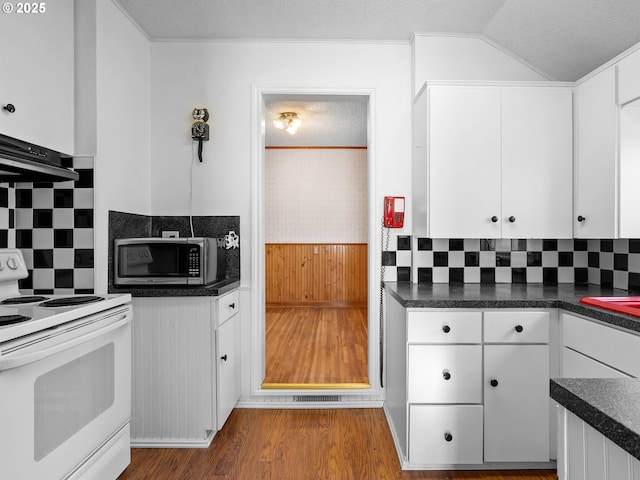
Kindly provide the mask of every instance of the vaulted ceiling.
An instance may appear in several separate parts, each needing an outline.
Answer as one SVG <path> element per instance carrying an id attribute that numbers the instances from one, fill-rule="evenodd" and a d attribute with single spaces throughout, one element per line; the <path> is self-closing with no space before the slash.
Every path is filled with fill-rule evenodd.
<path id="1" fill-rule="evenodd" d="M 482 35 L 506 48 L 535 66 L 552 80 L 574 81 L 640 41 L 640 0 L 117 0 L 130 15 L 152 39 L 304 39 L 408 41 L 413 33 L 448 33 Z"/>

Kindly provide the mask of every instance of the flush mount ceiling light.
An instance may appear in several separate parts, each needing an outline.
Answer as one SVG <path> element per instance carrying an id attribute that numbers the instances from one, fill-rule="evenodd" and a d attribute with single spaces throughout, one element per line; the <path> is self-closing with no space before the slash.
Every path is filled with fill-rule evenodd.
<path id="1" fill-rule="evenodd" d="M 274 126 L 279 129 L 286 129 L 287 132 L 293 135 L 301 125 L 301 121 L 295 112 L 282 112 L 278 118 L 273 121 Z"/>

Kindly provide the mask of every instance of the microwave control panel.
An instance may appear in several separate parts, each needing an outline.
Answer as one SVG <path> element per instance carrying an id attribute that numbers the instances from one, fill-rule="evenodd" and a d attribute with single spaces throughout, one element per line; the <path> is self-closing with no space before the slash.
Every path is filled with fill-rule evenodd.
<path id="1" fill-rule="evenodd" d="M 192 245 L 188 247 L 188 271 L 187 273 L 189 277 L 200 277 L 200 248 L 196 245 Z"/>

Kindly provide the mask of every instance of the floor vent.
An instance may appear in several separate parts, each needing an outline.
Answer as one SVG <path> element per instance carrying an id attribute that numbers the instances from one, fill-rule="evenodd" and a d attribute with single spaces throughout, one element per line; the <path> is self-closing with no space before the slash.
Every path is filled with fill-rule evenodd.
<path id="1" fill-rule="evenodd" d="M 298 395 L 293 397 L 294 402 L 340 402 L 340 395 Z"/>

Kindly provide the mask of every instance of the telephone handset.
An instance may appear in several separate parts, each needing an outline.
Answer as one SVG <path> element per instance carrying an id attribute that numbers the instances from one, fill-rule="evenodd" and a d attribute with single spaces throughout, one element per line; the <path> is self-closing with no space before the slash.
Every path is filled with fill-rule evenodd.
<path id="1" fill-rule="evenodd" d="M 192 115 L 194 119 L 194 122 L 191 129 L 192 139 L 198 141 L 198 156 L 201 163 L 202 161 L 202 141 L 209 141 L 209 125 L 206 123 L 209 118 L 209 114 L 206 108 L 194 108 Z"/>
<path id="2" fill-rule="evenodd" d="M 383 226 L 389 228 L 403 228 L 405 209 L 405 197 L 401 196 L 384 196 L 384 205 Z"/>

